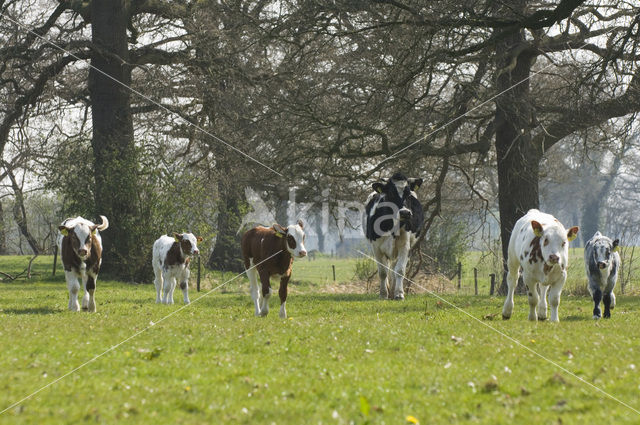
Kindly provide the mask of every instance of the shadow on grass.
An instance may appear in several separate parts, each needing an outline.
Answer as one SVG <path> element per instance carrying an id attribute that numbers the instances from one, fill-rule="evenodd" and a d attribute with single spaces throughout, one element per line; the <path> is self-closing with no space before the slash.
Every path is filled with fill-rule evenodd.
<path id="1" fill-rule="evenodd" d="M 564 317 L 560 316 L 561 323 L 563 321 L 571 321 L 569 322 L 576 321 L 589 321 L 593 322 L 594 321 L 591 316 L 584 314 L 586 315 L 571 315 Z"/>
<path id="2" fill-rule="evenodd" d="M 56 314 L 63 312 L 63 310 L 51 308 L 52 307 L 36 307 L 32 308 L 13 308 L 5 309 L 1 312 L 5 314 L 24 315 L 28 315 L 35 314 L 39 315 Z"/>

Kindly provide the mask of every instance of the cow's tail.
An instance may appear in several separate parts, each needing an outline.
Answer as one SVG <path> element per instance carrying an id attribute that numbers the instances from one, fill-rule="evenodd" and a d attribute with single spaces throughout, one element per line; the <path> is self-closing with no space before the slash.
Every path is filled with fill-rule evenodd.
<path id="1" fill-rule="evenodd" d="M 105 216 L 101 215 L 100 216 L 102 223 L 96 227 L 98 229 L 96 230 L 102 231 L 108 228 L 109 226 L 109 222 L 107 218 Z"/>

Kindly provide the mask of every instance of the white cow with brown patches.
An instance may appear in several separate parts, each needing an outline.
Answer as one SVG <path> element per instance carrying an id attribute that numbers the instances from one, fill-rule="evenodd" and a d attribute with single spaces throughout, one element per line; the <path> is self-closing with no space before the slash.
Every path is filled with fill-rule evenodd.
<path id="1" fill-rule="evenodd" d="M 188 287 L 190 256 L 198 254 L 197 242 L 201 242 L 204 239 L 195 236 L 191 233 L 174 233 L 172 237 L 164 235 L 155 241 L 153 247 L 153 256 L 152 263 L 155 277 L 154 282 L 156 290 L 156 303 L 173 304 L 173 294 L 178 281 L 183 292 L 184 303 L 189 305 Z"/>
<path id="2" fill-rule="evenodd" d="M 69 310 L 79 311 L 78 294 L 80 287 L 79 279 L 81 279 L 83 288 L 85 292 L 82 301 L 82 309 L 92 312 L 96 312 L 96 307 L 94 295 L 96 287 L 97 276 L 101 265 L 102 249 L 101 237 L 99 232 L 108 228 L 109 222 L 105 216 L 100 216 L 102 221 L 99 225 L 79 216 L 75 218 L 69 218 L 63 221 L 59 228 L 58 246 L 64 268 L 69 294 Z"/>
<path id="3" fill-rule="evenodd" d="M 532 209 L 517 221 L 511 234 L 508 251 L 508 273 L 507 277 L 508 291 L 502 314 L 505 320 L 511 317 L 514 305 L 513 297 L 521 269 L 524 282 L 528 289 L 528 299 L 530 308 L 529 317 L 530 321 L 543 320 L 547 319 L 547 290 L 549 290 L 549 302 L 551 306 L 551 322 L 559 322 L 558 311 L 561 292 L 567 276 L 568 260 L 568 248 L 569 242 L 575 239 L 579 229 L 576 225 L 567 231 L 559 221 L 551 215 L 543 213 L 536 209 Z"/>

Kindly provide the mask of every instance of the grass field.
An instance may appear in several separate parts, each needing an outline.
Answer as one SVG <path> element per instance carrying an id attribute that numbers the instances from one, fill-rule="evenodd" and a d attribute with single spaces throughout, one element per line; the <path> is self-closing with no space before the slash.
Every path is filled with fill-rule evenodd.
<path id="1" fill-rule="evenodd" d="M 44 279 L 52 263 L 44 261 L 34 268 L 44 272 L 35 282 L 0 283 L 0 411 L 141 331 L 140 334 L 0 415 L 0 424 L 119 423 L 195 424 L 208 423 L 285 424 L 289 423 L 360 424 L 370 423 L 403 424 L 410 415 L 424 424 L 494 424 L 509 423 L 582 424 L 586 422 L 636 424 L 640 416 L 487 327 L 492 326 L 638 410 L 640 383 L 640 338 L 636 329 L 640 314 L 640 298 L 620 296 L 612 320 L 591 321 L 591 303 L 584 297 L 564 297 L 560 307 L 561 324 L 528 323 L 526 299 L 518 296 L 513 319 L 507 322 L 498 320 L 503 298 L 447 295 L 446 299 L 480 319 L 482 324 L 429 295 L 412 295 L 404 302 L 379 301 L 374 294 L 317 294 L 312 290 L 293 294 L 288 301 L 289 320 L 280 320 L 275 313 L 263 319 L 253 317 L 250 299 L 244 286 L 231 281 L 225 293 L 216 291 L 197 301 L 195 290 L 190 307 L 155 305 L 153 286 L 99 281 L 97 292 L 98 314 L 67 312 L 68 295 L 61 277 Z M 0 256 L 0 270 L 22 267 Z"/>

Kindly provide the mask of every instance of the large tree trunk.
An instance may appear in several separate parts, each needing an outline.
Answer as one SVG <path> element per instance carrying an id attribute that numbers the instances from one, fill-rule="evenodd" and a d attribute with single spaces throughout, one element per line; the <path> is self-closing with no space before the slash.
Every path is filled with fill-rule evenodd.
<path id="1" fill-rule="evenodd" d="M 499 195 L 500 226 L 504 269 L 506 276 L 507 266 L 506 261 L 510 236 L 516 221 L 532 208 L 538 208 L 539 204 L 539 162 L 543 154 L 541 148 L 533 145 L 530 133 L 533 117 L 530 99 L 530 86 L 528 80 L 522 81 L 529 77 L 534 55 L 530 52 L 519 48 L 525 39 L 521 31 L 507 38 L 496 47 L 501 68 L 496 85 L 497 92 L 507 91 L 496 98 L 496 142 Z M 504 277 L 499 293 L 506 294 L 506 282 Z"/>
<path id="2" fill-rule="evenodd" d="M 209 268 L 240 273 L 244 270 L 244 264 L 242 258 L 240 239 L 241 235 L 236 234 L 240 226 L 242 219 L 242 211 L 245 210 L 244 205 L 243 192 L 240 188 L 233 184 L 236 180 L 228 174 L 221 176 L 218 185 L 218 191 L 220 198 L 218 202 L 217 230 L 216 243 L 207 264 Z"/>
<path id="3" fill-rule="evenodd" d="M 0 255 L 4 255 L 8 254 L 7 246 L 6 241 L 6 226 L 4 218 L 4 214 L 3 205 L 1 201 L 0 202 Z"/>
<path id="4" fill-rule="evenodd" d="M 95 175 L 95 213 L 107 216 L 111 226 L 102 235 L 104 245 L 102 271 L 115 278 L 131 280 L 141 261 L 142 252 L 136 242 L 140 233 L 138 226 L 137 159 L 133 136 L 133 127 L 130 106 L 130 91 L 114 79 L 129 87 L 131 80 L 131 68 L 128 64 L 127 26 L 130 2 L 125 0 L 92 0 L 91 5 L 92 29 L 92 41 L 97 48 L 93 53 L 91 61 L 92 67 L 89 72 L 89 88 L 92 107 L 94 171 Z M 97 71 L 93 67 L 111 76 L 110 78 Z"/>

